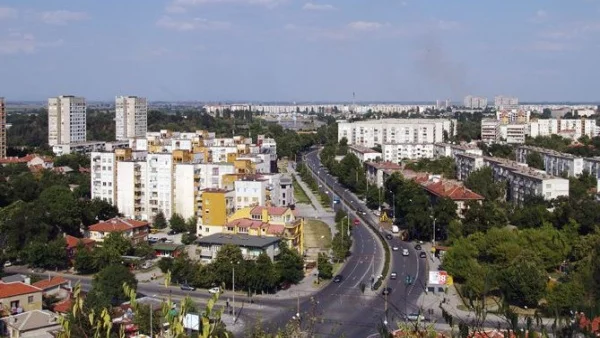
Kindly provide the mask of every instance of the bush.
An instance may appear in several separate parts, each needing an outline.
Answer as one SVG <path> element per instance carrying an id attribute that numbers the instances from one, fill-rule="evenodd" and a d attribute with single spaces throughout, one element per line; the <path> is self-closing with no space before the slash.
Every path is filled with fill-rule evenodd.
<path id="1" fill-rule="evenodd" d="M 188 245 L 194 243 L 194 242 L 197 238 L 198 237 L 194 234 L 192 233 L 184 233 L 182 236 L 181 241 L 184 245 Z"/>

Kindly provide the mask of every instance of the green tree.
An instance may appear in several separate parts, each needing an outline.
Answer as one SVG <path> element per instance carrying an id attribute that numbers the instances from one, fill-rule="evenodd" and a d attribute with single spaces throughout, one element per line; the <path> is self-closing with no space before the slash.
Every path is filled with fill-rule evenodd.
<path id="1" fill-rule="evenodd" d="M 319 278 L 326 279 L 331 279 L 333 276 L 333 267 L 327 255 L 323 253 L 319 253 L 318 260 L 318 272 Z"/>
<path id="2" fill-rule="evenodd" d="M 542 170 L 544 170 L 544 162 L 542 156 L 537 152 L 531 152 L 527 155 L 526 160 L 526 162 L 528 166 L 534 168 Z"/>
<path id="3" fill-rule="evenodd" d="M 525 253 L 512 264 L 500 272 L 500 288 L 506 298 L 510 303 L 522 306 L 537 307 L 540 299 L 544 296 L 547 278 L 546 273 L 541 269 L 535 256 L 529 253 Z"/>
<path id="4" fill-rule="evenodd" d="M 39 198 L 35 203 L 40 210 L 44 210 L 42 217 L 46 220 L 47 224 L 50 224 L 58 228 L 62 232 L 72 235 L 78 235 L 80 231 L 81 215 L 79 204 L 68 187 L 60 186 L 52 186 L 41 193 Z"/>
<path id="5" fill-rule="evenodd" d="M 186 231 L 191 234 L 195 234 L 194 235 L 197 233 L 197 229 L 198 219 L 196 216 L 191 216 L 186 222 Z"/>
<path id="6" fill-rule="evenodd" d="M 84 225 L 87 226 L 97 223 L 103 220 L 108 220 L 118 216 L 119 214 L 117 207 L 103 200 L 97 198 L 92 200 L 80 200 L 81 220 Z"/>
<path id="7" fill-rule="evenodd" d="M 164 257 L 159 260 L 157 265 L 161 271 L 161 272 L 166 273 L 171 270 L 172 270 L 173 264 L 173 258 L 168 257 Z"/>
<path id="8" fill-rule="evenodd" d="M 255 292 L 269 292 L 275 289 L 275 287 L 279 278 L 276 271 L 275 266 L 267 254 L 263 252 L 257 258 L 256 263 L 253 268 L 250 272 L 248 278 L 248 282 L 247 284 L 250 291 Z"/>
<path id="9" fill-rule="evenodd" d="M 444 197 L 437 200 L 437 201 L 433 208 L 433 214 L 435 218 L 436 222 L 436 239 L 441 240 L 445 240 L 448 236 L 448 228 L 451 222 L 457 219 L 458 217 L 456 209 L 457 209 L 457 205 L 452 199 Z"/>
<path id="10" fill-rule="evenodd" d="M 137 287 L 137 280 L 133 274 L 125 266 L 118 264 L 112 264 L 105 267 L 96 274 L 93 279 L 91 292 L 110 301 L 113 306 L 120 304 L 128 298 L 123 289 L 123 284 L 125 283 L 135 290 Z"/>
<path id="11" fill-rule="evenodd" d="M 152 332 L 156 333 L 161 332 L 162 325 L 161 321 L 163 316 L 162 311 L 162 307 L 157 310 L 152 310 L 152 306 L 153 305 L 142 304 L 136 301 L 135 309 L 134 324 L 138 327 L 139 333 L 143 334 L 148 335 Z M 151 310 L 153 319 L 151 321 Z"/>
<path id="12" fill-rule="evenodd" d="M 81 274 L 89 274 L 94 273 L 98 271 L 93 250 L 97 249 L 90 249 L 81 242 L 77 246 L 73 264 L 76 271 Z"/>
<path id="13" fill-rule="evenodd" d="M 159 229 L 163 229 L 167 227 L 167 221 L 164 214 L 161 209 L 154 217 L 152 226 L 155 228 Z"/>
<path id="14" fill-rule="evenodd" d="M 284 241 L 281 241 L 279 247 L 280 253 L 276 262 L 275 263 L 277 274 L 280 278 L 279 283 L 287 283 L 296 284 L 302 280 L 304 276 L 304 264 L 303 259 L 297 251 L 290 249 Z"/>
<path id="15" fill-rule="evenodd" d="M 490 200 L 492 201 L 500 199 L 504 197 L 506 189 L 505 190 L 505 185 L 499 182 L 498 183 L 494 182 L 493 175 L 491 168 L 486 166 L 475 171 L 471 173 L 465 181 L 465 186 L 483 196 L 486 200 Z"/>
<path id="16" fill-rule="evenodd" d="M 181 233 L 186 231 L 186 221 L 179 214 L 175 213 L 173 213 L 173 214 L 169 221 L 170 228 L 177 233 Z"/>
<path id="17" fill-rule="evenodd" d="M 60 269 L 65 268 L 68 264 L 66 248 L 66 243 L 63 237 L 49 242 L 32 242 L 28 244 L 23 253 L 25 260 L 30 266 L 51 269 L 59 268 Z"/>

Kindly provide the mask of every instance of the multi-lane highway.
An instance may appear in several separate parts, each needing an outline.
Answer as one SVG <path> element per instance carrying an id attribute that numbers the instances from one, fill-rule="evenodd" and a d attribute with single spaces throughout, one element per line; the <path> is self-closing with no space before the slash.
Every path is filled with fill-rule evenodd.
<path id="1" fill-rule="evenodd" d="M 378 220 L 361 200 L 338 183 L 334 177 L 321 168 L 317 150 L 307 154 L 304 159 L 320 184 L 320 189 L 328 193 L 340 197 L 340 202 L 335 208 L 343 208 L 350 216 L 351 220 L 358 217 L 361 221 L 359 226 L 354 226 L 352 231 L 353 243 L 350 256 L 344 268 L 339 272 L 344 278 L 341 283 L 332 283 L 308 299 L 300 303 L 299 310 L 302 317 L 320 319 L 313 325 L 302 321 L 303 327 L 313 329 L 312 336 L 330 336 L 365 337 L 377 331 L 378 326 L 385 322 L 392 327 L 396 321 L 404 317 L 405 307 L 409 313 L 417 310 L 417 300 L 423 290 L 425 271 L 425 263 L 420 259 L 412 246 L 395 238 L 389 240 L 390 246 L 398 246 L 400 250 L 392 253 L 391 271 L 396 272 L 399 277 L 395 280 L 389 280 L 389 276 L 383 276 L 384 280 L 383 286 L 391 288 L 391 294 L 386 297 L 381 294 L 382 287 L 377 291 L 368 291 L 372 276 L 378 277 L 382 271 L 385 254 L 377 234 L 364 223 L 367 223 L 378 229 Z M 292 307 L 278 315 L 273 322 L 275 326 L 282 326 L 296 315 L 298 308 Z M 414 281 L 413 285 L 405 286 L 405 276 L 410 276 Z M 409 250 L 409 256 L 405 257 L 398 253 L 405 248 Z M 363 293 L 360 287 L 361 282 L 367 286 L 367 290 Z"/>

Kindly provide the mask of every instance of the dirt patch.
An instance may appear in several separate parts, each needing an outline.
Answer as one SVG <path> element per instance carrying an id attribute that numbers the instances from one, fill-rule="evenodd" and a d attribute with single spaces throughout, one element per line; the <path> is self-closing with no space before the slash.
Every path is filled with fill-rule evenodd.
<path id="1" fill-rule="evenodd" d="M 304 229 L 305 237 L 305 247 L 308 249 L 312 248 L 316 248 L 322 251 L 328 251 L 331 247 L 331 242 L 332 238 L 331 231 L 330 227 L 324 222 L 319 220 L 313 219 L 307 219 Z"/>

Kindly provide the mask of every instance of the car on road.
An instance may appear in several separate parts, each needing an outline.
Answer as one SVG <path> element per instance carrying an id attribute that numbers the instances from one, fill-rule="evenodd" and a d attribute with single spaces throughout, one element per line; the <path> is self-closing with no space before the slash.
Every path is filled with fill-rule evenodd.
<path id="1" fill-rule="evenodd" d="M 340 283 L 343 279 L 344 278 L 340 275 L 336 275 L 333 279 L 333 282 L 336 283 Z"/>
<path id="2" fill-rule="evenodd" d="M 392 272 L 390 276 L 390 279 L 395 280 L 397 279 L 397 274 L 396 272 Z"/>
<path id="3" fill-rule="evenodd" d="M 425 252 L 420 252 L 419 257 L 422 258 L 427 258 L 427 256 Z"/>
<path id="4" fill-rule="evenodd" d="M 421 245 L 417 244 L 416 246 L 415 244 L 415 249 L 417 250 L 421 250 L 422 249 Z"/>
<path id="5" fill-rule="evenodd" d="M 196 288 L 187 284 L 183 284 L 180 286 L 181 290 L 186 291 L 195 291 L 196 289 Z"/>
<path id="6" fill-rule="evenodd" d="M 221 289 L 218 287 L 214 287 L 210 289 L 207 291 L 211 294 L 216 294 L 221 292 Z"/>
<path id="7" fill-rule="evenodd" d="M 392 288 L 390 287 L 384 287 L 382 291 L 382 295 L 388 295 L 392 292 Z"/>
<path id="8" fill-rule="evenodd" d="M 7 261 L 4 263 L 4 267 L 8 267 L 12 266 L 12 262 L 11 261 Z"/>
<path id="9" fill-rule="evenodd" d="M 402 251 L 402 255 L 405 256 L 409 256 L 409 252 L 408 249 L 403 249 Z"/>
<path id="10" fill-rule="evenodd" d="M 166 234 L 170 235 L 174 235 L 178 233 L 174 230 L 171 230 Z"/>
<path id="11" fill-rule="evenodd" d="M 426 321 L 426 319 L 424 315 L 417 313 L 412 313 L 407 315 L 407 319 L 410 321 L 422 321 L 420 322 Z"/>
<path id="12" fill-rule="evenodd" d="M 386 234 L 386 239 L 391 240 L 393 239 L 393 236 L 390 234 Z"/>
<path id="13" fill-rule="evenodd" d="M 153 262 L 151 261 L 147 261 L 145 262 L 141 265 L 142 270 L 143 269 L 148 269 L 152 267 L 153 266 Z"/>
<path id="14" fill-rule="evenodd" d="M 399 247 L 397 246 L 393 246 L 392 249 L 394 251 L 398 251 L 399 249 Z"/>

